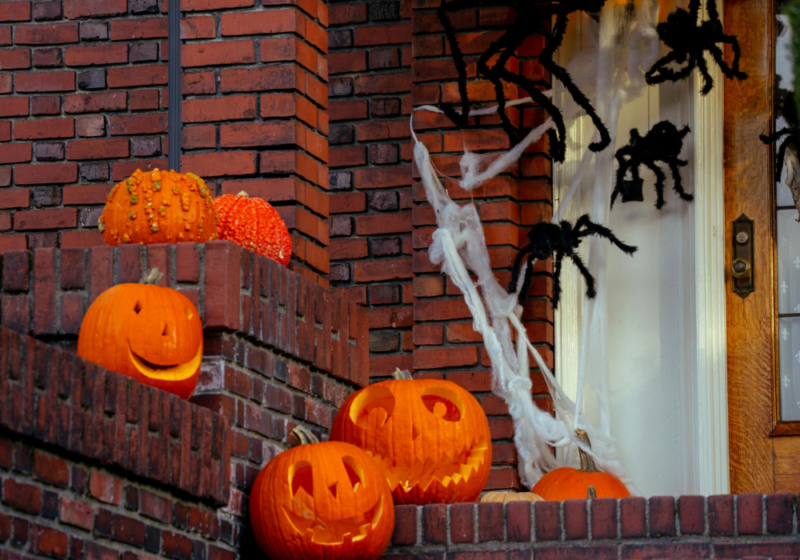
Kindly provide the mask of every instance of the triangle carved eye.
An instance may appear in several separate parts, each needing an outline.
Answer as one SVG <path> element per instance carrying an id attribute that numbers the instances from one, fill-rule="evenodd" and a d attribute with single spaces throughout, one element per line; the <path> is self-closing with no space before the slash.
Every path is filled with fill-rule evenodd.
<path id="1" fill-rule="evenodd" d="M 292 490 L 292 495 L 296 496 L 301 489 L 309 496 L 313 496 L 313 477 L 311 464 L 305 461 L 301 461 L 292 465 L 289 470 L 289 480 Z"/>
<path id="2" fill-rule="evenodd" d="M 364 474 L 360 464 L 356 460 L 356 459 L 350 456 L 344 456 L 342 460 L 352 486 L 354 492 L 358 491 L 360 488 L 365 486 L 364 481 Z"/>

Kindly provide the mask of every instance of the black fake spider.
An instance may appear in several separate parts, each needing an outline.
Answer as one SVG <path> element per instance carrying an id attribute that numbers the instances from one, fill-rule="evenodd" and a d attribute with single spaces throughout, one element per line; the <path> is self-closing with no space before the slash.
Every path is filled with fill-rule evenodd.
<path id="1" fill-rule="evenodd" d="M 671 51 L 655 63 L 645 75 L 646 82 L 651 85 L 662 83 L 668 81 L 679 81 L 689 76 L 695 67 L 699 68 L 704 80 L 704 85 L 701 91 L 704 96 L 713 89 L 713 79 L 708 70 L 704 52 L 708 51 L 727 78 L 743 80 L 747 78 L 747 74 L 739 70 L 741 51 L 737 38 L 732 35 L 725 35 L 715 0 L 706 0 L 706 7 L 709 19 L 698 24 L 701 0 L 690 0 L 688 10 L 680 8 L 668 16 L 666 21 L 658 24 L 657 31 L 660 38 Z M 735 55 L 731 67 L 725 61 L 719 43 L 730 44 Z M 672 62 L 681 65 L 688 62 L 685 66 L 676 71 L 668 67 Z"/>
<path id="2" fill-rule="evenodd" d="M 631 139 L 628 145 L 618 150 L 615 155 L 619 165 L 617 172 L 615 188 L 612 194 L 611 203 L 612 209 L 618 195 L 622 194 L 622 202 L 643 201 L 643 181 L 639 174 L 639 166 L 644 165 L 653 171 L 656 177 L 657 202 L 656 207 L 660 210 L 664 205 L 664 182 L 667 176 L 655 162 L 662 162 L 668 166 L 671 171 L 674 182 L 674 189 L 683 200 L 690 201 L 694 198 L 683 190 L 679 167 L 687 166 L 687 161 L 679 159 L 683 144 L 683 139 L 690 131 L 688 125 L 679 131 L 670 121 L 660 121 L 642 138 L 637 129 L 631 129 L 630 134 Z M 631 174 L 631 179 L 624 178 L 629 170 Z"/>
<path id="3" fill-rule="evenodd" d="M 504 81 L 517 85 L 551 116 L 556 128 L 547 131 L 550 140 L 551 156 L 554 161 L 560 162 L 564 160 L 566 148 L 566 130 L 563 116 L 551 99 L 540 91 L 541 84 L 506 68 L 506 64 L 529 35 L 541 32 L 542 23 L 549 23 L 555 15 L 552 37 L 537 58 L 540 64 L 560 81 L 576 102 L 590 117 L 600 135 L 600 140 L 589 145 L 590 149 L 596 152 L 603 150 L 610 144 L 610 134 L 587 97 L 574 83 L 566 69 L 553 62 L 553 56 L 562 43 L 570 14 L 578 11 L 599 12 L 607 0 L 560 0 L 545 4 L 528 0 L 456 0 L 449 2 L 443 1 L 438 10 L 438 16 L 444 28 L 457 70 L 460 99 L 460 112 L 450 104 L 442 104 L 441 108 L 450 119 L 460 126 L 466 126 L 469 119 L 471 105 L 467 91 L 467 68 L 459 46 L 454 27 L 447 14 L 458 9 L 493 6 L 503 6 L 513 8 L 517 15 L 503 35 L 493 42 L 477 61 L 477 71 L 494 85 L 501 122 L 512 144 L 516 145 L 530 131 L 518 131 L 505 112 L 506 102 L 503 86 Z"/>
<path id="4" fill-rule="evenodd" d="M 776 143 L 785 138 L 777 150 L 775 175 L 776 181 L 780 181 L 782 174 L 786 153 L 789 148 L 796 152 L 800 149 L 800 120 L 798 119 L 797 108 L 793 96 L 793 92 L 784 90 L 778 90 L 776 97 L 777 97 L 776 107 L 778 115 L 783 117 L 786 123 L 786 127 L 770 135 L 761 135 L 760 139 L 763 143 L 768 144 Z"/>
<path id="5" fill-rule="evenodd" d="M 623 243 L 607 228 L 591 221 L 587 213 L 578 219 L 574 227 L 567 221 L 562 221 L 558 224 L 543 222 L 534 225 L 528 233 L 529 244 L 522 248 L 517 255 L 512 266 L 512 275 L 508 291 L 516 290 L 523 261 L 527 262 L 524 280 L 519 291 L 520 302 L 528 292 L 532 278 L 533 260 L 545 260 L 555 253 L 553 280 L 553 307 L 557 308 L 561 293 L 560 280 L 561 267 L 564 257 L 571 259 L 581 273 L 586 282 L 587 296 L 592 299 L 596 296 L 595 281 L 579 254 L 576 252 L 583 238 L 592 235 L 604 237 L 627 254 L 633 254 L 638 248 Z"/>

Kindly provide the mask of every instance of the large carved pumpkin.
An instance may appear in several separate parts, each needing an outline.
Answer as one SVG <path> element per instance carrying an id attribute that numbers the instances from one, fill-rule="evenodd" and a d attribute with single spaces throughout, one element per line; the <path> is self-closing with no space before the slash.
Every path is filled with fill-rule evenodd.
<path id="1" fill-rule="evenodd" d="M 89 306 L 80 328 L 77 351 L 78 355 L 109 370 L 131 377 L 143 383 L 175 394 L 185 399 L 189 398 L 197 385 L 203 352 L 203 336 L 202 325 L 197 309 L 188 298 L 176 290 L 154 285 L 161 276 L 157 269 L 152 269 L 142 284 L 120 284 L 106 290 Z"/>
<path id="2" fill-rule="evenodd" d="M 287 227 L 277 211 L 265 200 L 255 197 L 251 198 L 244 190 L 236 195 L 224 195 L 215 199 L 214 203 L 219 219 L 218 232 L 220 240 L 229 240 L 247 249 L 269 258 L 285 266 L 289 263 L 292 251 L 292 241 Z"/>
<path id="3" fill-rule="evenodd" d="M 346 401 L 335 418 L 330 439 L 352 443 L 370 453 L 384 470 L 396 504 L 415 504 L 464 502 L 475 501 L 487 482 L 491 466 L 491 438 L 487 419 L 479 403 L 468 391 L 449 381 L 427 379 L 413 380 L 407 373 L 397 371 L 393 380 L 370 385 L 354 394 Z"/>
<path id="4" fill-rule="evenodd" d="M 365 452 L 350 444 L 339 442 L 319 442 L 308 431 L 298 427 L 292 432 L 303 444 L 281 453 L 259 473 L 252 489 L 249 509 L 252 528 L 258 545 L 272 560 L 324 560 L 379 559 L 387 547 L 393 532 L 395 519 L 391 494 L 380 468 Z"/>
<path id="5" fill-rule="evenodd" d="M 533 488 L 532 492 L 541 496 L 544 500 L 553 501 L 561 501 L 569 499 L 606 498 L 622 498 L 629 497 L 630 493 L 624 483 L 612 475 L 598 470 L 594 462 L 586 453 L 579 449 L 581 466 L 579 470 L 569 467 L 558 468 L 544 475 Z M 586 432 L 582 430 L 576 430 L 578 437 L 588 445 L 590 443 Z"/>
<path id="6" fill-rule="evenodd" d="M 186 174 L 156 169 L 150 172 L 137 171 L 129 178 L 113 187 L 107 198 L 107 203 L 99 220 L 98 227 L 108 245 L 114 246 L 130 243 L 152 244 L 157 243 L 203 242 L 217 238 L 217 218 L 212 199 L 202 178 L 190 173 Z"/>

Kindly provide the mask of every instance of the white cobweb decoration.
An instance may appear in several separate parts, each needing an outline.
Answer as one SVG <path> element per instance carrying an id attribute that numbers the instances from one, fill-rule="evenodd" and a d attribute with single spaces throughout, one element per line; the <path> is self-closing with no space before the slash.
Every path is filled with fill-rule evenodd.
<path id="1" fill-rule="evenodd" d="M 473 328 L 481 334 L 492 365 L 493 392 L 505 400 L 514 424 L 514 441 L 518 452 L 520 477 L 523 484 L 531 488 L 543 474 L 563 465 L 551 449 L 579 447 L 593 457 L 600 468 L 620 478 L 633 491 L 632 484 L 618 459 L 614 441 L 605 422 L 601 429 L 594 427 L 580 411 L 581 388 L 587 382 L 586 361 L 587 333 L 597 331 L 599 313 L 593 313 L 593 301 L 586 299 L 579 374 L 577 406 L 564 392 L 538 351 L 530 342 L 521 320 L 522 307 L 517 303 L 517 293 L 509 293 L 499 285 L 492 270 L 481 222 L 475 204 L 458 205 L 451 199 L 440 181 L 427 149 L 413 131 L 413 113 L 411 131 L 414 143 L 414 158 L 428 200 L 435 211 L 438 228 L 433 233 L 429 256 L 462 292 L 473 319 Z M 655 28 L 658 15 L 658 0 L 644 0 L 633 12 L 615 2 L 606 2 L 592 36 L 594 46 L 579 53 L 567 68 L 575 82 L 593 102 L 597 111 L 612 135 L 611 147 L 596 155 L 587 150 L 553 221 L 558 222 L 595 159 L 594 211 L 593 218 L 598 224 L 607 222 L 613 172 L 613 149 L 619 113 L 622 105 L 642 95 L 645 89 L 644 72 L 658 59 L 660 44 Z M 479 155 L 466 151 L 461 159 L 462 189 L 471 191 L 518 163 L 525 150 L 554 125 L 549 121 L 534 129 L 516 146 L 486 165 Z M 529 352 L 542 373 L 553 399 L 556 418 L 535 406 L 531 394 Z M 594 236 L 590 241 L 589 269 L 601 285 L 603 274 L 597 256 L 601 247 Z M 591 449 L 574 436 L 576 427 L 585 428 L 591 439 Z M 578 115 L 581 110 L 571 99 L 562 110 L 565 118 Z M 601 388 L 607 385 L 604 366 L 591 385 Z M 496 113 L 497 106 L 471 111 L 471 117 Z M 609 408 L 605 391 L 598 390 L 601 410 Z M 414 111 L 443 112 L 434 106 L 422 106 Z M 509 102 L 507 106 L 531 103 L 530 97 Z M 556 86 L 548 95 L 557 95 L 562 89 Z M 523 267 L 517 291 L 525 274 Z"/>

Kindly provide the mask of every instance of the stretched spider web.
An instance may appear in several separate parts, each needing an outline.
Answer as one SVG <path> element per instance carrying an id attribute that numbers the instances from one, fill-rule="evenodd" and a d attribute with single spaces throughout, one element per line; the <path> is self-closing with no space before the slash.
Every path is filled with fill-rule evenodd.
<path id="1" fill-rule="evenodd" d="M 499 285 L 492 270 L 482 226 L 474 203 L 458 205 L 449 196 L 442 184 L 427 149 L 414 134 L 412 112 L 411 125 L 415 160 L 428 200 L 434 209 L 437 223 L 429 250 L 431 262 L 440 266 L 462 292 L 473 319 L 473 328 L 481 333 L 492 364 L 493 391 L 506 402 L 515 427 L 514 441 L 518 451 L 520 476 L 523 484 L 531 488 L 544 473 L 569 463 L 575 448 L 581 448 L 594 458 L 600 468 L 620 478 L 635 492 L 618 458 L 608 419 L 607 381 L 605 367 L 598 368 L 592 377 L 587 377 L 586 358 L 589 344 L 604 352 L 605 341 L 600 319 L 605 316 L 605 298 L 586 299 L 582 335 L 577 397 L 574 402 L 562 389 L 538 351 L 530 342 L 521 320 L 522 307 L 517 304 L 517 292 L 509 293 Z M 642 0 L 642 5 L 635 10 L 608 1 L 602 10 L 598 25 L 584 18 L 593 29 L 594 45 L 578 54 L 567 68 L 574 80 L 594 103 L 600 116 L 609 127 L 613 147 L 621 106 L 645 93 L 644 73 L 658 58 L 660 44 L 655 28 L 658 11 L 658 1 Z M 613 149 L 596 153 L 586 149 L 568 191 L 553 218 L 554 224 L 559 222 L 594 161 L 593 219 L 600 224 L 608 222 L 608 202 L 613 184 Z M 487 164 L 479 155 L 466 151 L 461 158 L 461 188 L 471 191 L 516 164 L 526 149 L 555 125 L 549 120 L 533 129 L 514 147 Z M 535 406 L 531 395 L 530 360 L 531 355 L 544 376 L 554 403 L 556 418 Z M 590 385 L 601 400 L 597 427 L 580 411 L 584 384 Z M 588 267 L 601 285 L 604 279 L 602 246 L 596 236 L 589 241 Z M 566 119 L 578 115 L 580 107 L 569 99 L 561 109 Z M 591 449 L 575 437 L 574 430 L 579 427 L 586 429 L 592 441 Z M 497 113 L 498 107 L 469 110 L 470 117 Z M 566 459 L 558 459 L 552 452 L 552 448 L 567 448 Z M 424 105 L 414 110 L 443 113 L 442 108 Z M 506 107 L 530 103 L 530 97 L 505 103 Z M 556 86 L 546 94 L 553 98 L 562 90 Z"/>

